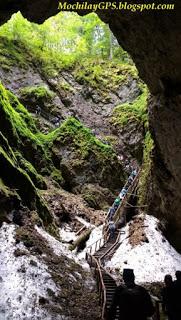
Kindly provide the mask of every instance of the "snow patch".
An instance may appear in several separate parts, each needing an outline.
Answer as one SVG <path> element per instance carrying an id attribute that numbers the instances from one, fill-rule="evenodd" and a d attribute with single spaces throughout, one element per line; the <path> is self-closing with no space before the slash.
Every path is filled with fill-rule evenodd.
<path id="1" fill-rule="evenodd" d="M 54 253 L 59 256 L 62 255 L 64 255 L 69 258 L 74 260 L 77 264 L 81 265 L 86 271 L 89 270 L 90 270 L 90 268 L 88 264 L 83 258 L 82 256 L 79 256 L 69 250 L 68 249 L 68 245 L 60 242 L 60 241 L 57 240 L 43 229 L 38 227 L 39 226 L 35 226 L 36 231 L 45 239 L 53 250 Z"/>
<path id="2" fill-rule="evenodd" d="M 40 320 L 44 319 L 49 320 L 53 320 L 54 316 L 49 314 L 47 310 L 42 308 L 39 302 L 39 297 L 43 297 L 49 299 L 47 292 L 48 287 L 56 294 L 57 288 L 49 273 L 46 265 L 36 257 L 30 254 L 26 248 L 22 243 L 16 245 L 15 238 L 15 233 L 16 227 L 12 224 L 3 223 L 2 227 L 0 229 L 0 283 L 1 281 L 0 290 L 0 319 L 7 320 Z M 14 253 L 17 248 L 24 251 L 25 255 L 15 257 Z M 63 319 L 63 316 L 56 315 L 56 319 L 59 320 Z"/>
<path id="3" fill-rule="evenodd" d="M 94 227 L 94 225 L 88 222 L 84 219 L 78 216 L 76 216 L 75 219 L 79 221 L 81 223 L 88 228 L 93 227 Z"/>
<path id="4" fill-rule="evenodd" d="M 125 234 L 121 236 L 120 242 L 121 244 L 115 253 L 110 261 L 106 263 L 106 267 L 110 270 L 119 269 L 120 272 L 122 272 L 123 268 L 130 268 L 134 269 L 135 276 L 138 283 L 145 282 L 152 282 L 163 281 L 165 274 L 171 274 L 174 278 L 176 270 L 180 270 L 181 266 L 181 255 L 173 248 L 162 234 L 157 228 L 158 220 L 154 217 L 146 214 L 144 223 L 145 225 L 145 232 L 149 242 L 148 243 L 144 242 L 135 247 L 132 247 L 129 242 L 128 235 L 128 226 L 124 227 Z"/>
<path id="5" fill-rule="evenodd" d="M 74 241 L 76 239 L 76 235 L 75 232 L 71 231 L 71 229 L 69 225 L 64 225 L 64 227 L 63 228 L 59 228 L 59 232 L 60 238 L 64 241 L 68 242 L 72 240 Z"/>
<path id="6" fill-rule="evenodd" d="M 100 239 L 102 239 L 102 245 L 103 243 L 102 235 L 103 225 L 98 226 L 100 227 L 95 227 L 92 231 L 88 240 L 86 243 L 86 246 L 84 250 L 78 254 L 78 256 L 81 260 L 81 258 L 85 258 L 86 252 L 89 252 L 90 247 L 91 249 L 91 254 L 95 253 L 96 245 L 96 241 Z"/>

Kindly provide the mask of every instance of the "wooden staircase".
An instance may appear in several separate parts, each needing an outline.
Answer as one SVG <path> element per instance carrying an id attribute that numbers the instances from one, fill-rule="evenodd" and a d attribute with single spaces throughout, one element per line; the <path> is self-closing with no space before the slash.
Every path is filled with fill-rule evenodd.
<path id="1" fill-rule="evenodd" d="M 102 310 L 102 320 L 105 320 L 107 317 L 107 313 L 110 307 L 114 294 L 115 290 L 117 286 L 115 281 L 111 274 L 104 268 L 105 262 L 106 261 L 110 260 L 112 256 L 116 250 L 119 244 L 119 240 L 122 233 L 124 233 L 120 229 L 116 229 L 114 236 L 111 240 L 105 230 L 103 236 L 103 237 L 97 241 L 96 240 L 95 252 L 93 253 L 92 247 L 94 244 L 90 247 L 86 255 L 88 262 L 92 268 L 94 268 L 95 273 L 99 291 L 100 295 L 100 299 Z M 137 185 L 139 172 L 128 189 L 127 194 L 116 211 L 114 215 L 114 221 L 116 225 L 120 218 L 124 213 L 125 208 L 130 196 L 134 191 Z M 116 315 L 115 320 L 119 319 L 119 309 L 118 307 Z M 105 225 L 107 222 L 105 220 Z"/>

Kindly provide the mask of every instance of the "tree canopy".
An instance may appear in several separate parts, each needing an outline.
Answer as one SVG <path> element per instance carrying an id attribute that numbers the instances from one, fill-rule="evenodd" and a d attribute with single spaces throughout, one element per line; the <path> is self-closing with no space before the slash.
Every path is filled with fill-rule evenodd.
<path id="1" fill-rule="evenodd" d="M 47 20 L 41 25 L 29 22 L 19 13 L 13 15 L 9 21 L 0 28 L 0 36 L 8 38 L 10 40 L 17 41 L 25 46 L 25 48 L 34 55 L 36 55 L 37 59 L 44 64 L 49 64 L 56 65 L 56 67 L 67 67 L 71 66 L 78 61 L 91 58 L 95 59 L 117 59 L 125 63 L 125 62 L 130 61 L 128 54 L 118 45 L 117 41 L 106 24 L 101 21 L 95 13 L 92 13 L 82 17 L 75 13 L 65 12 L 60 12 L 59 14 Z"/>

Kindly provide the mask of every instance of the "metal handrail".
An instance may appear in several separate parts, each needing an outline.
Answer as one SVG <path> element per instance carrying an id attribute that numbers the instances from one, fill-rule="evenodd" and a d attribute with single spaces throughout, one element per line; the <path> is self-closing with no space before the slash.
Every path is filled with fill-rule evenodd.
<path id="1" fill-rule="evenodd" d="M 114 215 L 113 220 L 115 223 L 116 224 L 117 224 L 122 214 L 121 209 L 124 209 L 125 207 L 125 203 L 126 203 L 129 196 L 130 196 L 129 191 L 132 191 L 134 189 L 137 182 L 140 174 L 140 169 L 138 173 L 139 174 L 137 174 L 132 183 L 129 187 L 127 191 L 127 193 L 121 202 Z M 107 238 L 107 233 L 109 232 L 105 231 L 105 233 L 104 237 Z M 108 224 L 107 222 L 107 226 L 108 228 Z"/>
<path id="2" fill-rule="evenodd" d="M 99 259 L 96 258 L 88 253 L 86 253 L 86 255 L 87 261 L 89 257 L 92 265 L 96 265 L 95 266 L 95 273 L 97 277 L 96 277 L 98 284 L 98 290 L 100 297 L 100 303 L 102 308 L 101 319 L 104 320 L 105 311 L 106 303 L 106 290 L 102 275 L 101 268 L 103 267 L 100 264 L 100 263 Z M 94 260 L 94 264 L 93 263 Z"/>
<path id="3" fill-rule="evenodd" d="M 132 183 L 131 185 L 130 183 L 130 185 L 125 196 L 117 209 L 114 215 L 113 221 L 114 220 L 116 224 L 120 218 L 121 214 L 120 213 L 121 209 L 124 208 L 125 203 L 127 200 L 127 199 L 130 195 L 129 196 L 130 190 L 131 192 L 134 188 L 138 180 L 140 173 L 140 169 L 138 173 L 139 174 L 137 174 Z"/>
<path id="4" fill-rule="evenodd" d="M 102 245 L 104 245 L 105 242 L 103 237 L 100 238 L 93 243 L 91 245 L 87 246 L 86 250 L 88 251 L 86 252 L 92 254 L 93 247 L 95 246 L 95 248 L 94 252 L 98 251 Z"/>
<path id="5" fill-rule="evenodd" d="M 106 309 L 106 288 L 103 279 L 102 273 L 108 274 L 111 278 L 115 281 L 111 274 L 103 267 L 102 262 L 102 261 L 105 257 L 106 256 L 111 254 L 119 242 L 120 238 L 121 230 L 119 230 L 117 237 L 115 241 L 112 245 L 112 246 L 107 249 L 98 259 L 95 257 L 91 255 L 93 245 L 95 245 L 95 251 L 100 249 L 101 245 L 101 241 L 103 241 L 103 245 L 109 241 L 102 238 L 98 239 L 97 241 L 88 247 L 89 248 L 90 246 L 90 253 L 86 252 L 86 257 L 90 257 L 91 261 L 91 265 L 92 264 L 93 260 L 96 267 L 95 268 L 95 273 L 97 269 L 98 275 L 97 279 L 98 283 L 98 287 L 101 301 L 102 312 L 101 315 L 101 319 L 103 320 L 105 319 Z M 116 211 L 115 216 L 115 223 L 117 223 L 120 218 L 120 212 L 122 208 L 124 208 L 126 202 L 127 204 L 127 198 L 131 195 L 126 194 L 123 200 L 120 205 Z M 161 301 L 160 300 L 155 298 L 156 297 L 152 297 L 155 303 L 155 310 L 154 320 L 160 320 L 160 314 L 159 305 Z M 134 189 L 140 174 L 140 170 L 128 189 L 128 191 Z"/>
<path id="6" fill-rule="evenodd" d="M 103 241 L 102 245 L 107 242 L 107 239 L 108 241 L 106 234 L 107 236 L 107 232 L 104 233 L 105 237 L 101 237 L 101 238 L 97 240 L 92 244 L 87 247 L 87 252 L 92 253 L 92 249 L 95 244 L 95 246 L 96 247 L 95 251 L 100 249 L 101 245 L 101 241 Z M 125 203 L 127 199 L 128 195 L 129 194 L 126 194 L 116 211 L 114 215 L 114 217 L 118 215 L 117 214 L 121 209 Z M 135 182 L 136 182 L 140 173 L 140 170 L 137 175 L 134 179 L 133 182 L 128 189 L 128 191 L 134 187 L 135 186 Z M 116 223 L 117 223 L 120 217 L 120 214 L 115 222 Z M 100 241 L 99 245 L 97 247 L 97 243 Z M 107 213 L 106 219 L 107 221 L 108 215 Z"/>
<path id="7" fill-rule="evenodd" d="M 153 317 L 154 320 L 160 320 L 160 307 L 161 301 L 158 297 L 151 295 L 151 297 L 153 301 L 155 304 L 155 313 Z"/>
<path id="8" fill-rule="evenodd" d="M 132 187 L 136 179 L 139 175 L 140 174 L 140 170 L 139 170 L 132 183 L 131 185 L 130 183 L 130 185 L 127 191 L 131 188 L 130 187 Z M 122 203 L 125 201 L 123 201 L 122 201 L 117 209 L 115 213 L 119 210 L 120 206 L 122 206 Z M 128 182 L 128 180 L 127 180 L 123 187 L 123 190 L 125 188 L 126 190 L 126 186 Z M 109 213 L 107 213 L 106 217 L 106 221 L 108 219 Z M 123 199 L 124 200 L 125 198 L 128 194 L 128 191 Z"/>

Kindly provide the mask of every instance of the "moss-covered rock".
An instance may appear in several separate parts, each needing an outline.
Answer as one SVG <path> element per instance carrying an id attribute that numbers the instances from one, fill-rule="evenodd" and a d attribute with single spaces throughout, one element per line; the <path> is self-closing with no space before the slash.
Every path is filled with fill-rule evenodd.
<path id="1" fill-rule="evenodd" d="M 15 191 L 25 205 L 31 210 L 37 209 L 42 220 L 47 224 L 51 222 L 52 218 L 47 208 L 36 187 L 42 188 L 46 188 L 43 178 L 39 175 L 31 162 L 29 162 L 38 152 L 38 150 L 42 150 L 42 155 L 44 154 L 46 159 L 46 154 L 43 146 L 40 141 L 36 137 L 36 128 L 31 117 L 26 110 L 11 93 L 9 93 L 0 83 L 0 126 L 1 130 L 0 135 L 0 140 L 1 144 L 0 151 L 0 176 L 3 182 L 4 186 L 3 190 L 17 190 Z M 3 193 L 8 198 L 9 194 L 7 191 Z M 29 120 L 30 129 L 25 121 Z M 28 150 L 26 150 L 28 144 Z M 35 153 L 32 156 L 31 153 Z"/>
<path id="2" fill-rule="evenodd" d="M 117 62 L 117 64 L 111 61 L 106 61 L 100 60 L 99 63 L 96 61 L 86 59 L 86 61 L 83 61 L 82 64 L 78 64 L 73 73 L 76 80 L 82 84 L 84 83 L 94 88 L 105 98 L 109 96 L 110 91 L 116 91 L 122 84 L 127 82 L 129 75 L 134 79 L 138 79 L 137 71 L 135 67 L 127 64 Z"/>
<path id="3" fill-rule="evenodd" d="M 114 151 L 111 146 L 103 143 L 92 134 L 91 130 L 87 128 L 79 121 L 71 117 L 66 120 L 59 128 L 47 136 L 47 142 L 50 148 L 52 144 L 54 153 L 59 154 L 61 171 L 65 182 L 65 188 L 70 191 L 77 185 L 82 185 L 86 183 L 97 183 L 104 187 L 114 190 L 118 188 L 122 185 L 124 177 L 122 167 Z M 114 180 L 112 178 L 112 173 L 115 172 Z"/>
<path id="4" fill-rule="evenodd" d="M 53 98 L 55 97 L 55 93 L 48 88 L 47 86 L 43 85 L 38 85 L 34 86 L 30 86 L 24 87 L 19 90 L 19 93 L 20 101 L 25 105 L 33 112 L 35 112 L 37 107 L 38 106 L 44 110 L 48 112 L 48 111 L 51 112 L 51 110 L 50 110 L 53 105 Z"/>
<path id="5" fill-rule="evenodd" d="M 151 181 L 151 175 L 150 177 L 151 171 L 151 165 L 152 163 L 151 156 L 154 144 L 150 132 L 147 132 L 145 138 L 144 142 L 144 146 L 143 163 L 141 172 L 139 180 L 138 191 L 138 195 L 139 203 L 141 206 L 147 204 L 148 192 L 150 189 L 149 185 Z"/>
<path id="6" fill-rule="evenodd" d="M 101 209 L 107 211 L 108 207 L 114 202 L 115 196 L 116 195 L 112 194 L 108 188 L 103 188 L 101 187 L 97 184 L 85 184 L 79 191 L 84 199 L 88 205 L 88 206 L 97 210 Z"/>
<path id="7" fill-rule="evenodd" d="M 43 178 L 36 170 L 30 162 L 23 158 L 22 154 L 20 152 L 16 151 L 15 154 L 17 160 L 20 167 L 27 172 L 27 173 L 37 188 L 42 189 L 46 189 L 46 184 L 44 179 Z"/>
<path id="8" fill-rule="evenodd" d="M 11 70 L 12 66 L 17 65 L 26 69 L 27 67 L 27 58 L 26 51 L 24 47 L 20 42 L 15 39 L 11 40 L 6 37 L 1 35 L 0 38 L 0 62 L 1 66 L 4 70 L 9 71 Z"/>
<path id="9" fill-rule="evenodd" d="M 112 113 L 111 122 L 114 128 L 116 134 L 120 136 L 124 142 L 127 151 L 129 150 L 130 154 L 141 164 L 142 163 L 143 155 L 144 141 L 145 135 L 148 130 L 148 118 L 147 109 L 148 89 L 143 83 L 139 83 L 140 90 L 139 94 L 133 101 L 124 103 L 115 107 Z"/>
<path id="10" fill-rule="evenodd" d="M 133 102 L 127 103 L 122 104 L 114 108 L 112 117 L 112 121 L 113 125 L 117 126 L 122 127 L 126 126 L 129 122 L 133 122 L 142 123 L 146 126 L 148 121 L 147 110 L 147 106 L 148 90 L 146 86 L 142 84 L 140 88 L 141 89 L 140 94 Z"/>

